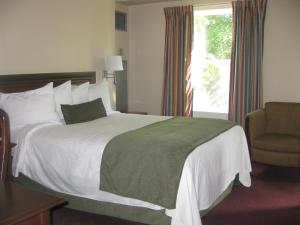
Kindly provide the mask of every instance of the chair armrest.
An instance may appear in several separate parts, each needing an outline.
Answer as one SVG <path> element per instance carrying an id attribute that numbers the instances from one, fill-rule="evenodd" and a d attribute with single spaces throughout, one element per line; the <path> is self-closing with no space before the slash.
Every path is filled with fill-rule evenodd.
<path id="1" fill-rule="evenodd" d="M 266 115 L 265 110 L 261 109 L 250 113 L 246 116 L 245 127 L 246 135 L 249 147 L 250 149 L 252 146 L 253 140 L 257 137 L 264 134 L 265 130 L 265 123 Z"/>
<path id="2" fill-rule="evenodd" d="M 10 155 L 10 147 L 11 149 L 10 140 L 9 123 L 9 119 L 7 114 L 1 109 L 0 110 L 0 181 L 5 181 L 7 178 L 7 171 L 8 163 Z"/>

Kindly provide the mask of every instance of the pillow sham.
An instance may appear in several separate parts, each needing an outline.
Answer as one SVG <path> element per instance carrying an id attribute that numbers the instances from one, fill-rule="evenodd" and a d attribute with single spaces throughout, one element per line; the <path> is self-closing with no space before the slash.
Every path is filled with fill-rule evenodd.
<path id="1" fill-rule="evenodd" d="M 6 111 L 9 116 L 10 120 L 10 128 L 12 133 L 16 130 L 21 128 L 27 125 L 45 122 L 58 122 L 59 120 L 58 116 L 55 110 L 55 103 L 53 94 L 38 94 L 33 92 L 29 94 L 25 93 L 15 94 L 6 96 L 0 103 L 0 107 Z"/>
<path id="2" fill-rule="evenodd" d="M 39 95 L 48 94 L 53 94 L 53 82 L 51 82 L 43 86 L 43 87 L 31 90 L 22 92 L 8 93 L 0 93 L 0 102 L 8 97 L 24 95 L 24 96 L 27 95 L 35 94 Z"/>
<path id="3" fill-rule="evenodd" d="M 68 81 L 58 86 L 53 89 L 54 90 L 54 94 L 56 106 L 56 110 L 61 120 L 62 118 L 63 120 L 63 115 L 61 109 L 61 104 L 71 104 L 73 103 L 72 99 L 71 82 L 72 81 Z"/>
<path id="4" fill-rule="evenodd" d="M 88 94 L 89 82 L 87 82 L 77 86 L 72 86 L 72 100 L 73 104 L 78 104 L 86 102 L 90 101 L 89 100 Z"/>
<path id="5" fill-rule="evenodd" d="M 61 107 L 64 118 L 66 124 L 72 124 L 86 122 L 94 120 L 103 117 L 107 116 L 101 97 L 97 99 L 92 101 L 74 105 L 61 105 Z"/>
<path id="6" fill-rule="evenodd" d="M 89 94 L 89 100 L 91 101 L 98 98 L 101 98 L 107 113 L 113 111 L 111 105 L 111 100 L 109 88 L 109 84 L 108 82 L 103 80 L 101 83 L 97 84 L 93 84 L 89 85 L 88 96 Z"/>

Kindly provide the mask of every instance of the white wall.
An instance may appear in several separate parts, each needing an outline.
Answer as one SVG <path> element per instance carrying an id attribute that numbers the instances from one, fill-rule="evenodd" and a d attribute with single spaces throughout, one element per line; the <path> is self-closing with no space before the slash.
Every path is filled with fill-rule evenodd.
<path id="1" fill-rule="evenodd" d="M 160 110 L 163 78 L 163 62 L 164 40 L 164 29 L 165 25 L 163 19 L 162 4 L 133 6 L 129 8 L 130 19 L 129 22 L 130 25 L 129 30 L 129 43 L 130 47 L 128 69 L 128 103 L 129 110 L 136 111 L 144 111 L 150 114 L 160 114 Z"/>
<path id="2" fill-rule="evenodd" d="M 103 71 L 104 56 L 111 54 L 115 49 L 115 40 L 114 19 L 115 3 L 111 0 L 30 0 L 24 1 L 16 0 L 0 0 L 0 74 L 33 73 L 52 72 L 90 71 L 92 70 Z"/>
<path id="3" fill-rule="evenodd" d="M 177 2 L 149 4 L 129 7 L 130 22 L 129 39 L 130 52 L 129 73 L 129 106 L 130 110 L 145 111 L 151 114 L 160 114 L 161 108 L 163 76 L 165 21 L 163 10 L 164 7 L 180 5 L 182 1 Z M 300 25 L 300 0 L 269 0 L 268 5 L 265 28 L 265 40 L 264 63 L 263 69 L 264 73 L 264 101 L 278 100 L 283 101 L 295 101 L 300 102 L 300 71 L 298 67 L 300 64 Z M 192 3 L 199 2 L 194 6 L 231 2 L 229 1 L 202 1 L 192 1 Z"/>
<path id="4" fill-rule="evenodd" d="M 269 0 L 269 5 L 266 18 L 265 29 L 264 68 L 263 66 L 264 82 L 264 102 L 273 101 L 289 101 L 300 102 L 300 43 L 300 0 Z"/>

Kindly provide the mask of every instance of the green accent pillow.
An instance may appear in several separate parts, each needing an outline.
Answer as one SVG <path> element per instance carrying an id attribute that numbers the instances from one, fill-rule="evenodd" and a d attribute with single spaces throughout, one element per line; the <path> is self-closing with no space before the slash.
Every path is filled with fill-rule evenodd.
<path id="1" fill-rule="evenodd" d="M 72 124 L 86 122 L 94 120 L 103 117 L 107 116 L 106 111 L 105 109 L 101 98 L 99 98 L 92 101 L 84 103 L 72 105 L 61 105 L 61 108 L 64 118 L 66 124 Z"/>

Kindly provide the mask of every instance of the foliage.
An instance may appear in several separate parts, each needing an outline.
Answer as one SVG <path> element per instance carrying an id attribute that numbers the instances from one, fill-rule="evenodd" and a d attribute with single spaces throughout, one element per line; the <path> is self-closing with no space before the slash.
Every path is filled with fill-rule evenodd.
<path id="1" fill-rule="evenodd" d="M 205 22 L 207 45 L 207 52 L 209 56 L 211 55 L 216 58 L 219 59 L 229 59 L 230 57 L 231 50 L 232 28 L 232 16 L 231 14 L 227 14 L 225 15 L 209 15 L 204 17 L 207 22 Z"/>
<path id="2" fill-rule="evenodd" d="M 214 106 L 220 106 L 220 102 L 222 98 L 222 96 L 218 95 L 220 88 L 219 82 L 221 78 L 221 76 L 219 73 L 219 69 L 215 66 L 212 64 L 208 64 L 206 68 L 204 70 L 203 81 L 203 86 L 211 101 L 211 105 Z"/>
<path id="3" fill-rule="evenodd" d="M 203 32 L 203 31 L 205 28 L 205 24 L 206 18 L 204 17 L 194 17 L 194 22 L 195 26 L 194 27 L 196 28 L 195 32 L 199 33 Z"/>
<path id="4" fill-rule="evenodd" d="M 223 81 L 223 76 L 225 76 L 222 71 L 227 71 L 224 67 L 227 63 L 223 64 L 229 60 L 230 60 L 231 50 L 232 26 L 232 14 L 224 14 L 222 15 L 210 15 L 196 16 L 194 20 L 196 36 L 195 37 L 200 39 L 200 43 L 197 43 L 197 49 L 200 54 L 199 58 L 201 65 L 199 62 L 199 75 L 202 76 L 202 81 L 198 88 L 195 88 L 195 93 L 200 92 L 197 94 L 205 93 L 205 96 L 208 96 L 210 104 L 210 107 L 215 107 L 217 108 L 226 106 L 228 98 L 225 96 L 224 87 L 221 86 Z"/>

